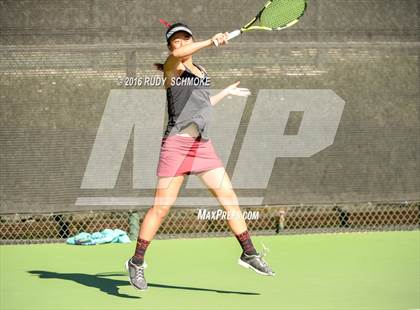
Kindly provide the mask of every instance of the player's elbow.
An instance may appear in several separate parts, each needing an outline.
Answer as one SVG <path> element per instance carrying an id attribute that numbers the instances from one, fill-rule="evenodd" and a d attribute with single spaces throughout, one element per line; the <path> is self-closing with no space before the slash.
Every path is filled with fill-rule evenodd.
<path id="1" fill-rule="evenodd" d="M 175 49 L 177 50 L 172 51 L 171 56 L 173 56 L 175 58 L 179 59 L 185 56 L 181 51 L 178 50 L 180 49 Z"/>

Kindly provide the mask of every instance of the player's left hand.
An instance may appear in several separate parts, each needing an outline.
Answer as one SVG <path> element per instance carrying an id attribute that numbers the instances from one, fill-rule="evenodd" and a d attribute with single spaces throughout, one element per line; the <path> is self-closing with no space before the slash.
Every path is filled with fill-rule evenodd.
<path id="1" fill-rule="evenodd" d="M 245 97 L 246 97 L 252 94 L 251 93 L 249 89 L 245 88 L 239 88 L 240 81 L 237 81 L 237 82 L 231 85 L 226 88 L 225 89 L 228 95 L 240 96 Z"/>

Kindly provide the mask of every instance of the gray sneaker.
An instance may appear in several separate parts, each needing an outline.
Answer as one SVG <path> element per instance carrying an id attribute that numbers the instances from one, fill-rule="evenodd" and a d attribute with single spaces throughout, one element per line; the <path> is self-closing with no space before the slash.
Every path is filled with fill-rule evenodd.
<path id="1" fill-rule="evenodd" d="M 239 265 L 245 268 L 250 268 L 259 274 L 270 276 L 275 276 L 275 273 L 263 259 L 261 255 L 260 254 L 254 255 L 248 255 L 243 252 L 238 261 Z"/>
<path id="2" fill-rule="evenodd" d="M 127 268 L 130 283 L 136 288 L 142 291 L 146 290 L 148 286 L 144 275 L 144 270 L 147 266 L 146 262 L 144 262 L 142 266 L 139 266 L 133 263 L 130 258 L 126 263 L 126 270 Z"/>

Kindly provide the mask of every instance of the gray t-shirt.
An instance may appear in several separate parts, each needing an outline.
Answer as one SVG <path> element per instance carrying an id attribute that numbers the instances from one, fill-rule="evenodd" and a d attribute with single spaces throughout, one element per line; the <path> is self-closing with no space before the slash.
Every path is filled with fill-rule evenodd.
<path id="1" fill-rule="evenodd" d="M 210 79 L 205 71 L 199 66 L 204 75 L 203 79 L 197 76 L 196 77 L 187 67 L 180 77 L 174 78 L 171 82 L 171 86 L 167 90 L 167 99 L 168 123 L 163 138 L 176 134 L 194 122 L 197 126 L 201 139 L 209 140 L 208 129 L 208 124 L 212 115 L 212 106 L 210 102 L 210 92 L 209 94 Z"/>

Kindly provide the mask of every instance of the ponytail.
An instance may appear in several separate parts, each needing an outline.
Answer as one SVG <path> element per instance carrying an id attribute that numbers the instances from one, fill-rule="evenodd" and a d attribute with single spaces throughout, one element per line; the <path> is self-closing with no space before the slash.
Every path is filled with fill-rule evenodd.
<path id="1" fill-rule="evenodd" d="M 154 67 L 158 70 L 163 72 L 164 70 L 164 65 L 161 63 L 154 63 Z"/>

